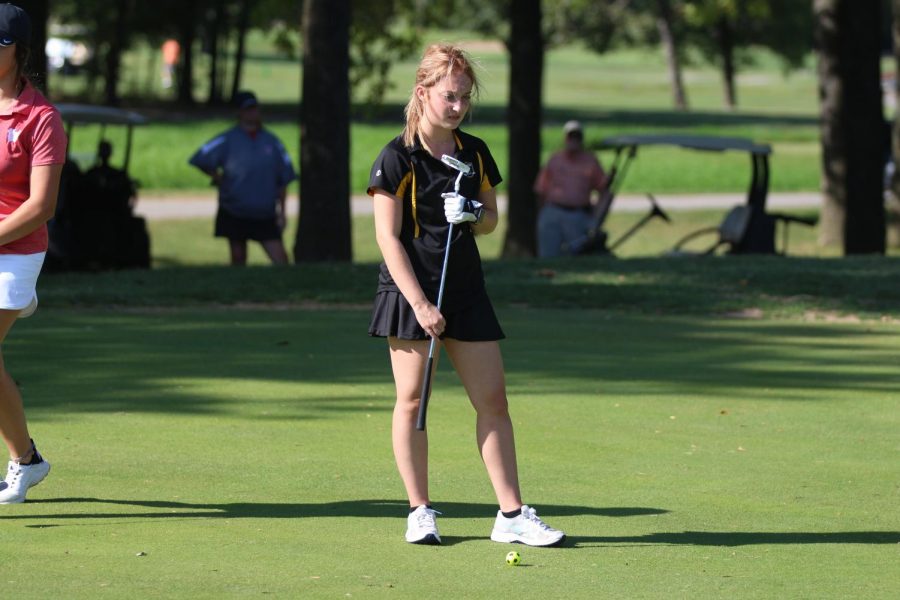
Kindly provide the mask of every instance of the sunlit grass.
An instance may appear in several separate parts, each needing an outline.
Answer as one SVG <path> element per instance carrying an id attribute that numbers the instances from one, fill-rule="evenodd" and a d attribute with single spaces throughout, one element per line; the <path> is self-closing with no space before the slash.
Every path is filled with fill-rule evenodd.
<path id="1" fill-rule="evenodd" d="M 697 63 L 685 69 L 691 113 L 673 112 L 663 57 L 654 50 L 626 50 L 600 55 L 577 46 L 550 49 L 545 63 L 543 159 L 560 146 L 560 124 L 572 117 L 584 121 L 589 144 L 622 133 L 674 132 L 744 137 L 774 145 L 771 186 L 774 191 L 814 190 L 819 188 L 820 170 L 815 77 L 811 67 L 784 75 L 777 61 L 760 50 L 758 64 L 746 68 L 738 78 L 739 109 L 733 112 L 723 110 L 720 76 L 714 68 Z M 151 116 L 151 124 L 136 131 L 131 171 L 146 191 L 204 189 L 207 180 L 185 163 L 195 148 L 233 123 L 230 109 L 204 109 L 207 61 L 202 53 L 198 58 L 196 77 L 198 107 L 188 111 L 163 105 L 161 109 L 140 101 L 137 107 Z M 709 192 L 744 191 L 750 173 L 749 158 L 738 154 L 715 157 L 669 148 L 642 151 L 624 190 L 666 192 Z M 289 59 L 276 53 L 268 36 L 255 32 L 251 37 L 243 87 L 254 89 L 261 99 L 267 124 L 284 142 L 297 165 L 299 156 L 298 102 L 300 94 L 299 58 Z M 504 112 L 508 97 L 508 58 L 501 43 L 475 40 L 471 33 L 450 32 L 472 43 L 471 53 L 483 62 L 484 95 L 464 128 L 487 141 L 503 174 L 507 173 L 508 138 Z M 353 194 L 364 192 L 373 160 L 381 148 L 403 128 L 402 106 L 406 103 L 418 56 L 395 64 L 389 74 L 394 84 L 377 121 L 361 117 L 352 123 L 351 180 Z M 159 89 L 157 50 L 139 46 L 127 54 L 122 93 L 171 101 L 172 91 Z M 72 141 L 72 155 L 88 166 L 94 155 L 100 132 L 95 128 L 78 127 Z M 59 98 L 83 89 L 84 77 L 51 76 L 51 88 Z M 122 156 L 125 136 L 109 127 L 106 133 Z"/>

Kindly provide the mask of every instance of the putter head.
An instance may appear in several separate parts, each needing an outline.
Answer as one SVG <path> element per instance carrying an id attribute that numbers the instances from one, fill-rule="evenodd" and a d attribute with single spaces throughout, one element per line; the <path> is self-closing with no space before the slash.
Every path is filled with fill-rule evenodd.
<path id="1" fill-rule="evenodd" d="M 455 181 L 454 189 L 457 194 L 459 193 L 461 179 L 464 175 L 468 175 L 472 172 L 472 168 L 467 164 L 451 156 L 445 154 L 441 156 L 441 161 L 445 164 L 458 171 L 458 174 Z"/>
<path id="2" fill-rule="evenodd" d="M 469 165 L 451 156 L 445 154 L 441 156 L 441 161 L 445 164 L 465 175 L 469 175 L 472 171 L 472 167 Z"/>

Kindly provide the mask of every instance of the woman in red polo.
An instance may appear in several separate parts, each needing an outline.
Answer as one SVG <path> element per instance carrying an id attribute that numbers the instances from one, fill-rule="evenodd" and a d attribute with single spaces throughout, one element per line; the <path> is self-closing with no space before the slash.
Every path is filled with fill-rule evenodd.
<path id="1" fill-rule="evenodd" d="M 31 28 L 29 16 L 22 9 L 11 4 L 1 4 L 0 9 L 0 142 L 0 178 L 0 345 L 18 317 L 30 316 L 37 306 L 36 283 L 48 245 L 47 222 L 54 214 L 61 173 L 66 153 L 66 136 L 59 113 L 30 83 L 24 74 L 28 59 Z M 44 479 L 51 468 L 38 452 L 29 434 L 21 396 L 13 380 L 7 372 L 0 354 L 0 433 L 10 453 L 7 475 L 0 485 L 0 505 L 24 502 L 27 490 Z"/>

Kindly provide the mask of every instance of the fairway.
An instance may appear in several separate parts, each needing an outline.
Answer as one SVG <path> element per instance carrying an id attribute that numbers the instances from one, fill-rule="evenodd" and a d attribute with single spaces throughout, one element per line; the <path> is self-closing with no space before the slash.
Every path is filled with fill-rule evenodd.
<path id="1" fill-rule="evenodd" d="M 90 177 L 71 176 L 98 164 L 100 144 L 135 183 L 130 207 L 146 220 L 152 259 L 149 269 L 51 272 L 50 260 L 37 286 L 41 308 L 4 338 L 0 374 L 22 391 L 30 435 L 53 469 L 23 504 L 0 505 L 4 594 L 15 600 L 302 598 L 471 599 L 898 600 L 900 591 L 900 246 L 859 256 L 850 238 L 877 222 L 853 221 L 874 207 L 851 190 L 842 210 L 818 200 L 858 167 L 833 129 L 856 113 L 832 110 L 849 88 L 870 99 L 863 133 L 896 119 L 890 84 L 900 56 L 882 56 L 882 111 L 879 115 L 873 63 L 853 62 L 856 86 L 844 63 L 864 23 L 849 27 L 849 9 L 834 17 L 816 2 L 812 12 L 768 2 L 625 2 L 530 3 L 535 35 L 523 45 L 527 7 L 517 4 L 355 3 L 352 29 L 325 4 L 270 2 L 187 3 L 173 14 L 132 2 L 103 3 L 38 3 L 45 35 L 91 38 L 92 62 L 49 73 L 48 100 L 124 107 L 147 118 L 135 129 L 96 123 L 67 126 L 66 167 L 54 236 L 82 240 L 64 227 L 66 215 L 94 195 Z M 394 457 L 392 427 L 395 392 L 387 341 L 366 336 L 383 251 L 421 326 L 432 312 L 418 301 L 441 264 L 430 238 L 413 241 L 418 254 L 406 262 L 408 224 L 438 226 L 429 218 L 447 174 L 410 163 L 412 174 L 390 190 L 410 197 L 394 230 L 365 191 L 400 179 L 400 162 L 378 157 L 405 125 L 405 106 L 418 95 L 423 114 L 415 131 L 426 152 L 466 154 L 454 127 L 485 142 L 476 154 L 489 176 L 456 191 L 480 200 L 495 186 L 500 220 L 494 232 L 453 253 L 447 290 L 450 336 L 492 340 L 480 296 L 461 301 L 482 276 L 507 338 L 500 342 L 523 500 L 567 539 L 556 549 L 491 542 L 498 505 L 476 443 L 476 415 L 446 355 L 439 357 L 428 408 L 429 489 L 442 546 L 406 544 L 408 500 Z M 602 225 L 610 252 L 544 259 L 526 258 L 537 209 L 534 175 L 565 144 L 564 123 L 579 120 L 585 146 L 605 167 L 616 199 Z M 272 154 L 232 96 L 241 89 L 255 92 L 265 128 L 280 140 L 301 177 L 287 184 L 286 249 L 298 248 L 295 264 L 274 266 L 258 243 L 251 243 L 246 267 L 231 267 L 227 240 L 214 237 L 215 204 L 253 187 L 264 205 L 282 182 L 259 186 L 239 174 L 267 177 L 250 150 Z M 480 434 L 505 506 L 517 489 L 493 346 L 460 350 L 459 363 L 480 408 Z M 728 254 L 729 210 L 750 201 L 795 222 L 776 226 L 775 252 Z M 197 150 L 236 124 L 255 137 L 211 176 L 188 163 Z M 653 31 L 669 22 L 688 105 L 674 108 L 669 60 Z M 16 396 L 6 389 L 3 427 L 16 461 L 27 461 Z M 160 75 L 160 43 L 171 35 L 185 45 L 176 86 Z M 454 50 L 444 72 L 422 50 L 437 41 L 466 48 L 480 85 Z M 821 236 L 846 211 L 848 251 Z M 609 139 L 633 134 L 668 136 L 626 152 Z M 672 135 L 740 138 L 726 143 L 672 145 Z M 421 367 L 404 355 L 396 370 L 418 386 Z M 36 470 L 12 466 L 6 498 Z M 401 461 L 422 447 L 397 427 Z M 329 219 L 350 232 L 350 248 L 329 248 L 342 237 L 324 226 Z M 768 224 L 756 215 L 746 227 L 762 247 Z M 765 159 L 738 150 L 744 139 L 770 147 Z M 322 145 L 323 124 L 333 120 L 339 138 L 330 150 Z M 574 207 L 585 199 L 542 194 L 545 200 Z M 315 176 L 337 181 L 340 195 L 315 184 Z M 734 97 L 724 99 L 723 71 L 732 75 Z M 884 170 L 886 145 L 868 156 Z M 9 68 L 4 90 L 20 90 Z M 407 482 L 421 473 L 407 460 Z M 417 504 L 429 497 L 410 485 Z"/>
<path id="2" fill-rule="evenodd" d="M 21 598 L 257 597 L 494 598 L 894 598 L 900 595 L 900 516 L 897 512 L 900 326 L 896 322 L 810 323 L 791 318 L 747 320 L 502 306 L 498 311 L 509 339 L 502 343 L 519 450 L 524 499 L 570 537 L 564 549 L 513 548 L 487 540 L 496 507 L 474 443 L 474 415 L 445 359 L 440 366 L 429 411 L 432 492 L 445 545 L 437 548 L 404 544 L 405 499 L 391 454 L 390 429 L 393 389 L 384 341 L 366 338 L 367 310 L 246 309 L 217 307 L 120 309 L 60 307 L 52 303 L 18 325 L 4 347 L 7 366 L 23 390 L 33 435 L 54 469 L 25 505 L 0 507 L 6 561 L 3 580 Z M 523 565 L 509 568 L 503 560 L 510 548 L 521 551 Z M 41 565 L 38 576 L 13 565 Z"/>

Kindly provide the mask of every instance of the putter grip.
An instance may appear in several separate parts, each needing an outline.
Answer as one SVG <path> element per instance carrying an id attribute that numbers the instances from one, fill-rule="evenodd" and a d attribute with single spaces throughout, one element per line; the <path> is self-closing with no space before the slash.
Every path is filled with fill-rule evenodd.
<path id="1" fill-rule="evenodd" d="M 430 394 L 432 369 L 433 363 L 433 356 L 429 356 L 426 363 L 424 371 L 420 396 L 419 408 L 416 429 L 420 431 L 425 431 L 427 407 Z"/>

